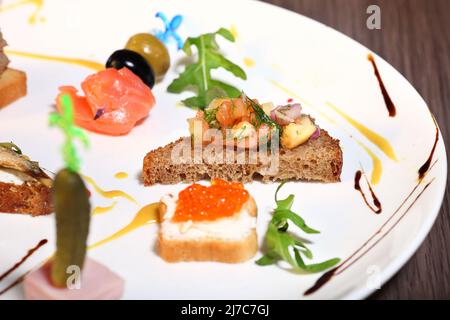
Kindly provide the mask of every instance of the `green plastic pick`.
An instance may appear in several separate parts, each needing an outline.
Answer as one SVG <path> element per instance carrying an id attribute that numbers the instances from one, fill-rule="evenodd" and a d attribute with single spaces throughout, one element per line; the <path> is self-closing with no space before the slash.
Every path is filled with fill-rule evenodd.
<path id="1" fill-rule="evenodd" d="M 51 127 L 56 126 L 62 130 L 65 136 L 65 141 L 61 149 L 66 168 L 74 172 L 79 172 L 81 162 L 76 149 L 75 140 L 79 140 L 85 148 L 89 148 L 89 142 L 88 137 L 85 132 L 74 124 L 73 107 L 73 103 L 69 94 L 65 94 L 60 97 L 60 100 L 62 108 L 62 113 L 52 112 L 49 116 L 49 123 Z"/>

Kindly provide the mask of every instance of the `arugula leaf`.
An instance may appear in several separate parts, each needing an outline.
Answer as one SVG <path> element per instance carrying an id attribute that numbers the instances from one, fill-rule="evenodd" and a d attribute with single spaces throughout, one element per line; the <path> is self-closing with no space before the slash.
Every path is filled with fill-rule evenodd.
<path id="1" fill-rule="evenodd" d="M 270 224 L 266 236 L 266 240 L 267 246 L 269 250 L 275 253 L 283 260 L 288 262 L 292 265 L 295 265 L 295 261 L 290 254 L 289 247 L 295 245 L 294 239 L 292 238 L 290 234 L 283 232 L 279 232 L 278 228 L 274 224 Z"/>
<path id="2" fill-rule="evenodd" d="M 298 247 L 301 247 L 297 250 L 301 250 L 301 251 L 308 259 L 312 259 L 313 257 L 313 255 L 310 249 L 300 241 L 298 240 L 296 240 L 295 243 Z"/>
<path id="3" fill-rule="evenodd" d="M 284 180 L 277 188 L 275 194 L 275 201 L 277 205 L 277 209 L 283 209 L 290 210 L 292 206 L 295 196 L 291 194 L 286 199 L 282 200 L 278 200 L 278 196 L 279 190 L 283 187 L 286 182 L 287 184 L 287 180 Z"/>
<path id="4" fill-rule="evenodd" d="M 286 199 L 278 200 L 278 193 L 281 188 L 287 181 L 283 181 L 277 188 L 275 194 L 275 201 L 278 207 L 274 211 L 273 221 L 278 225 L 284 225 L 285 220 L 290 220 L 298 227 L 306 233 L 311 234 L 319 233 L 321 232 L 307 226 L 303 218 L 298 215 L 290 210 L 292 206 L 295 196 L 291 194 Z"/>
<path id="5" fill-rule="evenodd" d="M 278 259 L 279 259 L 277 254 L 274 252 L 269 252 L 255 262 L 257 263 L 256 264 L 263 266 L 270 265 L 276 263 Z"/>
<path id="6" fill-rule="evenodd" d="M 299 251 L 295 248 L 294 247 L 294 252 L 297 263 L 299 267 L 300 268 L 305 271 L 313 273 L 320 272 L 330 268 L 340 262 L 340 258 L 336 258 L 330 259 L 321 263 L 306 265 L 300 255 Z"/>
<path id="7" fill-rule="evenodd" d="M 306 265 L 301 255 L 303 255 L 308 259 L 312 259 L 313 255 L 310 249 L 299 239 L 294 235 L 288 232 L 289 225 L 287 221 L 290 221 L 304 232 L 310 234 L 320 232 L 307 226 L 303 218 L 302 218 L 291 210 L 295 196 L 291 194 L 286 199 L 278 199 L 279 190 L 287 181 L 283 181 L 277 188 L 275 194 L 275 201 L 277 206 L 274 211 L 272 218 L 269 224 L 265 239 L 268 252 L 255 263 L 262 266 L 275 264 L 278 260 L 283 260 L 287 262 L 295 269 L 311 273 L 320 272 L 329 268 L 339 263 L 340 259 L 335 258 L 319 263 Z M 291 255 L 293 250 L 294 256 Z"/>
<path id="8" fill-rule="evenodd" d="M 220 28 L 218 31 L 201 35 L 197 37 L 191 37 L 187 39 L 182 50 L 190 57 L 192 54 L 191 46 L 196 46 L 198 54 L 198 62 L 188 65 L 184 71 L 179 77 L 172 82 L 167 89 L 170 93 L 180 93 L 188 89 L 195 88 L 197 95 L 182 101 L 187 107 L 204 109 L 214 98 L 223 97 L 237 98 L 242 93 L 238 89 L 230 85 L 220 81 L 212 79 L 211 74 L 212 69 L 222 68 L 230 72 L 237 77 L 246 80 L 247 76 L 243 69 L 226 58 L 220 53 L 218 45 L 216 41 L 216 34 L 232 42 L 235 40 L 231 32 L 224 28 Z"/>
<path id="9" fill-rule="evenodd" d="M 280 221 L 284 221 L 289 220 L 291 221 L 304 232 L 310 234 L 316 234 L 321 232 L 307 226 L 303 218 L 302 218 L 293 212 L 289 210 L 280 209 L 275 209 L 274 215 L 274 219 Z"/>

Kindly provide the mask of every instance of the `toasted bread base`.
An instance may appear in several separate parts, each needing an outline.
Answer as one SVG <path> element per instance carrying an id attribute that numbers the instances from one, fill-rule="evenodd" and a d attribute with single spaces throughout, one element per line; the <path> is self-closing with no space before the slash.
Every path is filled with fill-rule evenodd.
<path id="1" fill-rule="evenodd" d="M 0 109 L 8 105 L 27 94 L 27 78 L 25 73 L 21 71 L 9 68 L 7 68 L 0 76 Z"/>
<path id="2" fill-rule="evenodd" d="M 17 185 L 13 184 L 0 182 L 0 212 L 3 213 L 28 214 L 35 216 L 50 214 L 53 211 L 51 199 L 51 189 L 37 182 L 27 182 L 21 185 Z"/>
<path id="3" fill-rule="evenodd" d="M 156 183 L 171 184 L 182 182 L 191 182 L 211 178 L 219 178 L 230 181 L 250 182 L 254 179 L 259 179 L 265 182 L 288 180 L 318 181 L 323 182 L 339 182 L 343 163 L 342 151 L 339 145 L 339 140 L 332 138 L 325 130 L 321 130 L 319 138 L 313 139 L 293 149 L 280 148 L 278 170 L 274 173 L 267 173 L 267 164 L 260 163 L 250 164 L 240 164 L 237 160 L 243 152 L 248 159 L 248 151 L 234 151 L 234 159 L 231 163 L 224 161 L 218 163 L 204 155 L 200 163 L 173 163 L 171 152 L 190 138 L 182 138 L 177 141 L 152 151 L 147 154 L 143 162 L 143 181 L 146 186 L 152 185 Z"/>
<path id="4" fill-rule="evenodd" d="M 168 239 L 161 235 L 159 237 L 159 254 L 166 262 L 211 261 L 229 263 L 238 263 L 247 261 L 255 255 L 258 248 L 256 231 L 254 229 L 249 236 L 240 241 L 225 241 L 221 239 L 210 238 L 205 240 L 198 241 L 194 240 L 187 241 Z"/>
<path id="5" fill-rule="evenodd" d="M 238 240 L 229 240 L 211 236 L 206 238 L 185 240 L 179 239 L 167 238 L 161 231 L 159 236 L 158 249 L 160 255 L 166 262 L 197 261 L 211 261 L 227 263 L 237 263 L 244 262 L 250 259 L 257 253 L 258 247 L 256 230 L 252 229 L 249 234 Z M 250 196 L 249 200 L 243 205 L 242 210 L 246 209 L 250 215 L 256 217 L 257 213 L 257 208 L 254 199 Z M 164 218 L 167 208 L 165 204 L 162 202 L 159 209 L 161 222 Z"/>

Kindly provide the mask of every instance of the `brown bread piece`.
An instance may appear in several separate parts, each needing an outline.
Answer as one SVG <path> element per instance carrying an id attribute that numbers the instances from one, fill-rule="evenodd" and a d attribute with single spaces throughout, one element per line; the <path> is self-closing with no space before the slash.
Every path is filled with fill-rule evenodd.
<path id="1" fill-rule="evenodd" d="M 160 231 L 158 242 L 158 250 L 161 257 L 168 262 L 195 261 L 213 261 L 227 263 L 239 263 L 244 262 L 252 258 L 256 253 L 258 249 L 258 243 L 256 229 L 249 230 L 247 237 L 244 233 L 242 239 L 236 239 L 232 240 L 218 237 L 213 235 L 195 239 L 191 239 L 171 238 L 166 236 L 164 232 Z M 240 215 L 244 209 L 253 217 L 257 217 L 257 208 L 255 200 L 251 196 L 243 206 L 240 212 L 235 214 Z M 167 207 L 162 201 L 159 208 L 160 221 L 164 221 L 164 217 L 167 211 Z M 195 221 L 192 225 L 195 226 Z"/>
<path id="2" fill-rule="evenodd" d="M 51 213 L 53 209 L 51 198 L 51 193 L 52 179 L 40 168 L 38 163 L 30 160 L 27 156 L 18 153 L 6 147 L 0 146 L 0 174 L 6 174 L 6 179 L 0 180 L 0 213 L 12 213 L 29 214 L 33 216 L 43 215 Z M 9 174 L 15 176 L 17 180 L 9 178 Z"/>
<path id="3" fill-rule="evenodd" d="M 20 98 L 26 95 L 27 91 L 27 78 L 24 72 L 8 68 L 0 76 L 0 109 L 10 104 Z"/>
<path id="4" fill-rule="evenodd" d="M 49 214 L 53 211 L 51 199 L 51 189 L 48 187 L 36 181 L 28 181 L 20 185 L 0 182 L 0 212 L 5 213 L 29 214 L 33 216 L 44 215 Z"/>
<path id="5" fill-rule="evenodd" d="M 265 172 L 267 166 L 261 163 L 251 164 L 225 163 L 216 163 L 209 161 L 207 157 L 203 156 L 201 163 L 172 163 L 171 156 L 173 148 L 182 143 L 184 138 L 148 153 L 144 159 L 143 166 L 143 181 L 146 186 L 152 185 L 156 183 L 173 184 L 180 182 L 191 182 L 207 178 L 219 178 L 231 181 L 249 182 L 256 178 L 266 182 L 289 179 L 294 180 L 329 182 L 339 182 L 343 163 L 342 153 L 338 140 L 331 137 L 325 130 L 321 130 L 319 138 L 313 139 L 293 149 L 280 149 L 279 170 L 273 174 Z M 234 151 L 236 158 L 241 151 Z"/>

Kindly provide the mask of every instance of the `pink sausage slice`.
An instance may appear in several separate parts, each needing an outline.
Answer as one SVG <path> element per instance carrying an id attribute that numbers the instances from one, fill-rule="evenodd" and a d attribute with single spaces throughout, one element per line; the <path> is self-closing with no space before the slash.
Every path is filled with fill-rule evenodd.
<path id="1" fill-rule="evenodd" d="M 38 269 L 27 275 L 24 281 L 25 297 L 28 300 L 113 300 L 120 299 L 123 294 L 124 288 L 124 280 L 105 266 L 87 257 L 85 263 L 81 276 L 79 289 L 60 288 L 53 286 L 50 280 L 50 266 L 51 262 L 47 263 Z"/>

